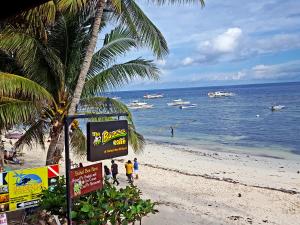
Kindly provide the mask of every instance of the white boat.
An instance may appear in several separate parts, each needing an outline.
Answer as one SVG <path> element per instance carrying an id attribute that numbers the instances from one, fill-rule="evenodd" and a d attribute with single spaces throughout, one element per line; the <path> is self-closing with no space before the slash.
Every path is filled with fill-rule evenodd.
<path id="1" fill-rule="evenodd" d="M 168 106 L 176 106 L 187 105 L 191 103 L 188 101 L 184 101 L 181 99 L 175 99 L 177 100 L 173 100 L 171 103 L 167 103 Z"/>
<path id="2" fill-rule="evenodd" d="M 285 106 L 283 105 L 273 105 L 271 108 L 272 111 L 277 111 L 285 108 Z"/>
<path id="3" fill-rule="evenodd" d="M 178 107 L 181 109 L 183 109 L 194 108 L 198 105 L 196 104 L 185 104 L 187 105 L 182 105 Z"/>
<path id="4" fill-rule="evenodd" d="M 143 96 L 144 98 L 148 99 L 163 98 L 164 97 L 163 94 L 147 94 Z"/>
<path id="5" fill-rule="evenodd" d="M 115 96 L 113 97 L 112 98 L 112 99 L 117 100 L 121 98 L 122 97 Z"/>
<path id="6" fill-rule="evenodd" d="M 134 109 L 146 109 L 153 108 L 153 105 L 149 105 L 148 103 L 144 102 L 140 102 L 137 100 L 134 101 L 127 105 L 129 107 L 127 108 Z"/>
<path id="7" fill-rule="evenodd" d="M 210 97 L 227 97 L 234 96 L 234 93 L 230 92 L 217 91 L 215 92 L 209 92 L 208 95 Z"/>

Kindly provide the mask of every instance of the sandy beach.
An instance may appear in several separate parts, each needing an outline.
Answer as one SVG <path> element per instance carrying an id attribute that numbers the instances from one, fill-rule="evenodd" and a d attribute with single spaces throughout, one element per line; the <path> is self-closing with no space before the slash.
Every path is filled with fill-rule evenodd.
<path id="1" fill-rule="evenodd" d="M 243 154 L 207 151 L 203 149 L 193 149 L 186 146 L 148 143 L 143 153 L 136 155 L 132 153 L 125 157 L 118 158 L 121 186 L 126 185 L 124 162 L 137 156 L 140 163 L 140 179 L 134 182 L 141 189 L 145 198 L 150 198 L 158 203 L 159 213 L 143 220 L 144 225 L 160 225 L 217 224 L 257 224 L 298 225 L 300 220 L 300 167 L 300 161 L 298 155 L 293 159 L 289 159 L 254 156 Z M 25 150 L 24 158 L 26 167 L 42 166 L 45 162 L 46 152 L 38 148 L 29 151 Z M 110 161 L 106 160 L 102 164 L 110 166 Z M 63 174 L 64 163 L 62 160 L 61 166 Z"/>

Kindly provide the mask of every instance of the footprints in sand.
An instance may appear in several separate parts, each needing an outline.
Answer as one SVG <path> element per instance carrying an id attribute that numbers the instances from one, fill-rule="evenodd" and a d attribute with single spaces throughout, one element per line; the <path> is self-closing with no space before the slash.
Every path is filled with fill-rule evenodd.
<path id="1" fill-rule="evenodd" d="M 241 216 L 230 216 L 226 218 L 230 219 L 228 220 L 238 221 L 242 221 L 246 222 L 250 224 L 253 224 L 254 220 L 252 218 L 248 217 L 245 218 Z M 262 221 L 263 223 L 267 223 L 270 222 L 266 219 L 263 219 Z"/>

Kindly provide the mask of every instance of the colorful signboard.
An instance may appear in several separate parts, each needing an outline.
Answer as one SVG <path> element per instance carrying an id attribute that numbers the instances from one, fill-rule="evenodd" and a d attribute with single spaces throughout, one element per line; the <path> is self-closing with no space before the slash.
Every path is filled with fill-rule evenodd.
<path id="1" fill-rule="evenodd" d="M 89 166 L 76 168 L 71 170 L 70 173 L 70 178 L 71 182 L 70 187 L 71 198 L 80 196 L 85 194 L 102 188 L 103 184 L 102 167 L 102 163 L 98 163 L 98 164 L 91 165 Z"/>
<path id="2" fill-rule="evenodd" d="M 0 173 L 0 212 L 11 211 L 31 207 L 38 205 L 41 195 L 42 190 L 47 188 L 57 182 L 58 178 L 58 165 L 49 166 L 36 168 L 18 170 Z M 49 172 L 55 171 L 57 172 L 56 176 L 49 177 Z"/>
<path id="3" fill-rule="evenodd" d="M 113 158 L 121 156 L 128 155 L 128 122 L 125 120 L 118 120 L 120 121 L 97 122 L 87 122 L 87 157 L 88 161 L 93 161 L 91 162 L 107 159 Z"/>

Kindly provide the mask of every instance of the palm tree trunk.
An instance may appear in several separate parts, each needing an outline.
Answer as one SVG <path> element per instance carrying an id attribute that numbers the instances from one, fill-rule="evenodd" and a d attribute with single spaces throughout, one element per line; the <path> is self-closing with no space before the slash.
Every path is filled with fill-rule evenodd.
<path id="1" fill-rule="evenodd" d="M 59 128 L 54 132 L 55 131 L 50 132 L 50 135 L 51 139 L 49 147 L 47 152 L 46 165 L 51 165 L 56 164 L 58 163 L 61 156 L 61 154 L 62 150 L 57 147 L 59 147 L 61 148 L 60 142 L 63 141 L 63 138 L 61 138 L 63 131 L 62 127 L 60 128 Z M 60 154 L 59 156 L 58 152 L 59 150 Z"/>
<path id="2" fill-rule="evenodd" d="M 102 18 L 104 8 L 106 1 L 107 0 L 98 0 L 94 23 L 92 27 L 92 32 L 90 41 L 88 45 L 84 59 L 78 79 L 71 103 L 68 113 L 70 115 L 71 115 L 75 114 L 76 108 L 80 100 L 81 95 L 84 85 L 89 68 L 91 63 L 92 57 L 94 53 L 98 37 L 98 35 Z"/>

